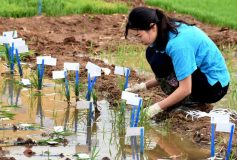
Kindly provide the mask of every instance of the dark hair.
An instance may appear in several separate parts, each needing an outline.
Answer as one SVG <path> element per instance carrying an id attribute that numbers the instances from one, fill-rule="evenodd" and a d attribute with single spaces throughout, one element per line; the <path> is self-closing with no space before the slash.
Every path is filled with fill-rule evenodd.
<path id="1" fill-rule="evenodd" d="M 152 26 L 149 24 L 153 23 L 157 24 L 158 30 L 158 35 L 155 42 L 157 47 L 159 51 L 161 51 L 165 50 L 167 44 L 169 39 L 169 32 L 171 32 L 177 35 L 178 33 L 177 26 L 178 28 L 180 24 L 175 23 L 178 22 L 183 23 L 188 25 L 192 25 L 194 24 L 189 24 L 186 22 L 182 20 L 177 19 L 168 17 L 164 12 L 158 9 L 154 9 L 145 7 L 138 7 L 133 9 L 130 13 L 128 17 L 128 21 L 126 27 L 125 34 L 124 32 L 125 38 L 127 38 L 128 32 L 129 29 L 148 30 L 150 30 Z"/>

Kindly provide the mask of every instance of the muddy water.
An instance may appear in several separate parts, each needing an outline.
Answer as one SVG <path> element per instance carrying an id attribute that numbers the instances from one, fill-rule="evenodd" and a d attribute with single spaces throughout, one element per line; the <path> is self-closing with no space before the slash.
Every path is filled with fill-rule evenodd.
<path id="1" fill-rule="evenodd" d="M 73 155 L 80 153 L 84 153 L 91 156 L 94 155 L 94 159 L 101 159 L 105 157 L 112 159 L 175 159 L 203 159 L 209 157 L 209 150 L 200 148 L 189 141 L 178 136 L 168 130 L 164 130 L 164 128 L 153 125 L 151 129 L 145 131 L 145 150 L 144 154 L 140 154 L 139 147 L 139 138 L 133 139 L 135 143 L 131 147 L 131 139 L 126 137 L 120 132 L 123 128 L 118 128 L 116 124 L 115 111 L 109 108 L 109 103 L 105 100 L 98 101 L 98 105 L 102 108 L 101 114 L 94 114 L 91 124 L 88 120 L 88 111 L 75 109 L 75 101 L 73 90 L 71 93 L 71 105 L 67 104 L 63 91 L 63 85 L 54 83 L 54 82 L 45 80 L 45 85 L 40 95 L 36 90 L 27 88 L 17 85 L 14 80 L 20 80 L 16 75 L 13 79 L 6 76 L 1 76 L 0 86 L 0 91 L 1 111 L 7 111 L 15 114 L 12 119 L 8 119 L 2 114 L 0 124 L 0 137 L 2 149 L 1 156 L 14 157 L 19 160 L 26 159 L 64 159 L 68 158 L 73 159 L 77 159 Z M 20 137 L 24 139 L 30 138 L 36 141 L 49 138 L 47 137 L 41 137 L 42 133 L 47 134 L 54 132 L 53 126 L 62 126 L 64 130 L 72 134 L 66 137 L 69 143 L 65 145 L 49 146 L 51 145 L 39 146 L 33 145 L 31 149 L 36 154 L 32 155 L 25 152 L 28 148 L 24 146 L 18 146 L 14 145 L 15 140 Z M 126 123 L 129 123 L 130 112 L 127 108 Z M 32 125 L 32 128 L 19 128 L 28 124 Z M 13 130 L 13 125 L 17 126 L 19 130 Z"/>

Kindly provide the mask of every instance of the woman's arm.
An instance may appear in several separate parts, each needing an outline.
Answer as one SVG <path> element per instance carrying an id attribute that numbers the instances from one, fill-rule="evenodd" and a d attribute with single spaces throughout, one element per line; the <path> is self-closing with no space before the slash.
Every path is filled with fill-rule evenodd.
<path id="1" fill-rule="evenodd" d="M 158 80 L 157 82 L 156 78 L 152 78 L 154 79 L 148 80 L 149 81 L 145 82 L 147 90 L 148 89 L 149 89 L 158 85 Z"/>
<path id="2" fill-rule="evenodd" d="M 192 84 L 192 82 L 191 75 L 186 78 L 180 81 L 179 82 L 179 87 L 171 94 L 166 98 L 163 100 L 159 102 L 158 101 L 158 105 L 160 106 L 160 108 L 164 110 L 171 106 L 176 104 L 182 100 L 186 97 L 191 94 Z"/>

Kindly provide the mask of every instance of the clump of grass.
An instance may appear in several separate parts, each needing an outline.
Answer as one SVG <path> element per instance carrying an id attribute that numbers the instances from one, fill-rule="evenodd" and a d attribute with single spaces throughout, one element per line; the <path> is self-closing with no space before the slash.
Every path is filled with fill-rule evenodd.
<path id="1" fill-rule="evenodd" d="M 111 44 L 106 52 L 103 52 L 99 55 L 95 57 L 102 59 L 107 59 L 110 63 L 115 64 L 122 66 L 125 66 L 129 68 L 136 69 L 134 70 L 138 69 L 138 71 L 152 72 L 150 66 L 147 61 L 145 55 L 146 46 L 142 45 L 138 43 L 137 44 L 133 43 L 130 43 L 129 40 L 124 42 L 118 43 L 111 43 Z"/>
<path id="2" fill-rule="evenodd" d="M 4 110 L 0 110 L 0 118 L 6 118 L 13 119 L 15 115 L 14 113 Z"/>
<path id="3" fill-rule="evenodd" d="M 126 101 L 120 101 L 122 102 L 117 102 L 118 106 L 118 108 L 115 112 L 116 128 L 118 129 L 119 133 L 119 135 L 125 135 L 125 131 L 126 133 L 125 129 L 127 124 L 126 123 L 125 114 L 126 114 L 125 110 L 126 111 L 125 109 L 126 105 Z"/>

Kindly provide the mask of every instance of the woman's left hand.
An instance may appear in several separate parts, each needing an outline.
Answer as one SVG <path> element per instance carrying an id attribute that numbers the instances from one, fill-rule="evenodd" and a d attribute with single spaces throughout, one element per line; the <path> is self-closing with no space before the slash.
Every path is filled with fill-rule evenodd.
<path id="1" fill-rule="evenodd" d="M 164 111 L 163 110 L 163 109 L 160 108 L 159 103 L 156 103 L 152 105 L 146 108 L 145 107 L 145 111 L 148 117 L 151 118 L 157 114 Z"/>

